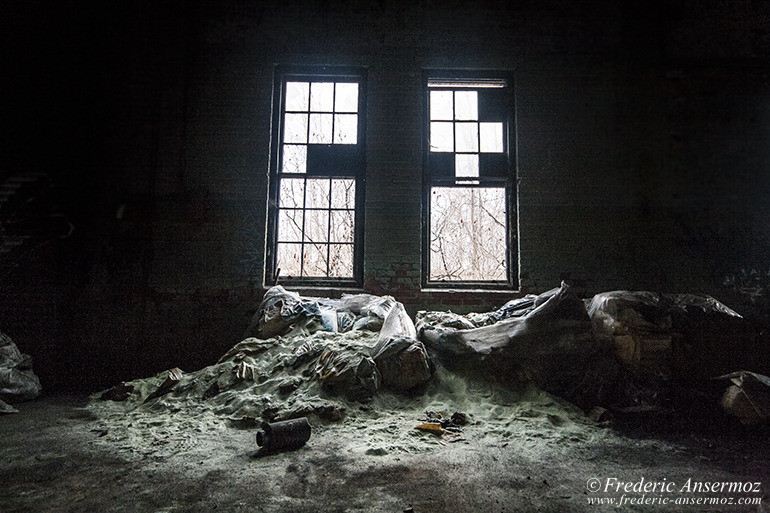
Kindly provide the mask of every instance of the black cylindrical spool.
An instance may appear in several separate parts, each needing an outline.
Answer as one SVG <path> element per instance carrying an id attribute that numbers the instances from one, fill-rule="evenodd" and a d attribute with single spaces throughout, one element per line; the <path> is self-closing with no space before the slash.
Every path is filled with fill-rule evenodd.
<path id="1" fill-rule="evenodd" d="M 257 445 L 267 452 L 299 448 L 309 440 L 311 432 L 310 425 L 306 417 L 271 423 L 263 423 L 261 430 L 257 432 L 256 439 Z"/>

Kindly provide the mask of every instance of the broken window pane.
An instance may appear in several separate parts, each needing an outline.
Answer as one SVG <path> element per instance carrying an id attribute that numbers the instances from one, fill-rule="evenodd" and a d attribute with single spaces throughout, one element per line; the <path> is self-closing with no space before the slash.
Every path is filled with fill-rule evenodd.
<path id="1" fill-rule="evenodd" d="M 330 242 L 340 242 L 353 243 L 353 234 L 354 220 L 353 211 L 349 210 L 343 210 L 341 211 L 331 211 L 330 238 Z"/>
<path id="2" fill-rule="evenodd" d="M 303 210 L 293 210 L 279 209 L 278 241 L 283 242 L 298 242 L 302 241 L 303 221 Z"/>
<path id="3" fill-rule="evenodd" d="M 478 154 L 455 154 L 455 176 L 459 178 L 465 177 L 476 178 L 479 176 L 479 159 Z"/>
<path id="4" fill-rule="evenodd" d="M 328 246 L 324 244 L 304 244 L 303 265 L 303 276 L 320 277 L 327 275 L 327 252 Z"/>
<path id="5" fill-rule="evenodd" d="M 338 277 L 349 277 L 353 275 L 353 255 L 354 253 L 352 244 L 332 244 L 329 248 L 330 252 L 329 261 L 330 261 L 329 270 L 329 276 Z"/>
<path id="6" fill-rule="evenodd" d="M 332 182 L 332 187 L 331 208 L 355 209 L 355 180 L 351 179 L 334 179 Z"/>
<path id="7" fill-rule="evenodd" d="M 307 143 L 308 118 L 307 114 L 301 114 L 285 113 L 284 140 L 285 143 Z"/>
<path id="8" fill-rule="evenodd" d="M 320 208 L 325 209 L 329 208 L 330 183 L 330 179 L 307 179 L 306 190 L 305 208 Z"/>
<path id="9" fill-rule="evenodd" d="M 356 113 L 358 110 L 358 83 L 336 83 L 335 100 L 335 112 L 349 112 Z"/>
<path id="10" fill-rule="evenodd" d="M 482 122 L 480 125 L 480 152 L 497 153 L 503 153 L 503 124 L 500 122 Z"/>
<path id="11" fill-rule="evenodd" d="M 455 123 L 456 141 L 455 151 L 460 152 L 478 152 L 478 123 Z"/>
<path id="12" fill-rule="evenodd" d="M 283 160 L 282 173 L 306 173 L 307 151 L 307 147 L 304 145 L 293 145 L 285 144 L 283 152 Z"/>
<path id="13" fill-rule="evenodd" d="M 287 82 L 286 87 L 286 94 L 285 111 L 308 111 L 309 87 L 309 83 L 305 82 Z"/>
<path id="14" fill-rule="evenodd" d="M 455 120 L 478 120 L 478 93 L 475 91 L 455 91 Z"/>
<path id="15" fill-rule="evenodd" d="M 431 191 L 430 236 L 430 279 L 441 281 L 449 280 L 470 281 L 488 280 L 497 281 L 505 280 L 506 260 L 506 234 L 505 189 L 484 187 L 433 187 Z"/>
<path id="16" fill-rule="evenodd" d="M 304 239 L 305 242 L 322 243 L 328 242 L 329 232 L 329 210 L 305 210 Z"/>
<path id="17" fill-rule="evenodd" d="M 301 244 L 288 244 L 278 243 L 276 247 L 276 266 L 280 269 L 279 276 L 300 276 Z"/>
<path id="18" fill-rule="evenodd" d="M 357 114 L 334 114 L 334 144 L 357 144 Z"/>
<path id="19" fill-rule="evenodd" d="M 313 82 L 311 85 L 310 94 L 310 110 L 314 112 L 333 112 L 334 83 Z"/>
<path id="20" fill-rule="evenodd" d="M 279 204 L 281 208 L 302 208 L 304 204 L 304 189 L 305 179 L 286 178 L 280 179 L 280 185 Z"/>
<path id="21" fill-rule="evenodd" d="M 430 151 L 435 152 L 450 152 L 454 151 L 453 123 L 441 122 L 430 122 Z"/>
<path id="22" fill-rule="evenodd" d="M 317 144 L 332 144 L 332 114 L 310 114 L 310 127 L 309 142 Z"/>
<path id="23" fill-rule="evenodd" d="M 452 91 L 430 91 L 430 120 L 453 120 L 453 112 Z"/>

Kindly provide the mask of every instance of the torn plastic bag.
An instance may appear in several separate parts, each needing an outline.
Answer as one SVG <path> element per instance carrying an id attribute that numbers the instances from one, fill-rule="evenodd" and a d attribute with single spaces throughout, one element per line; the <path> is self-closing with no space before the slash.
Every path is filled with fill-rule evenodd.
<path id="1" fill-rule="evenodd" d="M 471 364 L 503 380 L 518 380 L 522 372 L 546 390 L 569 397 L 573 397 L 578 388 L 586 385 L 587 371 L 610 356 L 606 346 L 594 336 L 592 324 L 582 301 L 571 293 L 567 285 L 563 282 L 561 287 L 549 291 L 532 300 L 533 308 L 523 315 L 506 318 L 491 325 L 461 330 L 433 326 L 424 322 L 418 323 L 420 340 L 449 360 L 462 360 L 464 364 Z M 595 378 L 614 380 L 615 376 L 599 376 Z M 591 389 L 600 389 L 603 385 L 593 383 Z"/>
<path id="2" fill-rule="evenodd" d="M 0 399 L 7 401 L 24 401 L 34 399 L 40 395 L 42 388 L 39 379 L 32 370 L 32 360 L 30 356 L 21 353 L 10 337 L 0 331 Z"/>
<path id="3" fill-rule="evenodd" d="M 261 338 L 268 338 L 284 334 L 296 322 L 303 311 L 300 297 L 297 293 L 287 291 L 281 286 L 274 286 L 267 290 L 257 310 L 247 331 L 246 336 L 257 336 Z"/>
<path id="4" fill-rule="evenodd" d="M 337 301 L 340 309 L 349 311 L 356 315 L 365 317 L 371 316 L 384 319 L 393 306 L 397 302 L 392 296 L 376 296 L 369 294 L 355 294 L 353 295 L 343 294 L 341 299 Z"/>
<path id="5" fill-rule="evenodd" d="M 433 372 L 433 367 L 424 345 L 416 339 L 416 328 L 401 303 L 396 302 L 386 316 L 376 344 L 371 353 L 381 376 L 383 385 L 397 391 L 408 391 L 426 382 L 431 376 Z"/>
<path id="6" fill-rule="evenodd" d="M 255 336 L 264 339 L 277 336 L 309 335 L 317 331 L 344 332 L 354 329 L 367 329 L 377 332 L 387 314 L 397 302 L 390 296 L 379 297 L 368 294 L 345 295 L 340 299 L 303 297 L 294 292 L 286 291 L 281 285 L 270 288 L 266 293 L 246 333 L 246 337 Z"/>

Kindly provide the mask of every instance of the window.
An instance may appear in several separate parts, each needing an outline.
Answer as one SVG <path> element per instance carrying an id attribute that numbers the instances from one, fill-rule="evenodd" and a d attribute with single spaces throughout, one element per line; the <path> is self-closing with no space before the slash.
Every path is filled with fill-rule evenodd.
<path id="1" fill-rule="evenodd" d="M 504 74 L 474 74 L 428 71 L 425 77 L 426 112 L 424 192 L 423 263 L 423 284 L 435 286 L 501 288 L 516 286 L 517 254 L 516 221 L 514 155 L 513 134 L 513 108 L 512 79 Z"/>
<path id="2" fill-rule="evenodd" d="M 365 112 L 364 76 L 361 70 L 319 68 L 302 69 L 278 67 L 276 71 L 271 169 L 266 281 L 272 283 L 359 286 L 362 282 L 363 183 L 365 160 L 364 144 Z"/>

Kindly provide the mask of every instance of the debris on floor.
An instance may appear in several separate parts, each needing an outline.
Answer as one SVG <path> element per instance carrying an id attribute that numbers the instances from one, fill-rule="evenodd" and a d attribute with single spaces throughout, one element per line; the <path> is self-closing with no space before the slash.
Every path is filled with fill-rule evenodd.
<path id="1" fill-rule="evenodd" d="M 1 400 L 0 401 L 0 414 L 3 414 L 18 413 L 18 410 L 14 408 L 10 405 Z"/>
<path id="2" fill-rule="evenodd" d="M 103 399 L 124 400 L 129 407 L 168 408 L 192 400 L 204 403 L 214 410 L 231 418 L 259 418 L 269 422 L 312 415 L 325 422 L 337 422 L 343 418 L 351 401 L 368 402 L 382 389 L 400 393 L 415 393 L 431 379 L 434 367 L 423 344 L 417 340 L 414 324 L 401 303 L 388 296 L 381 297 L 365 294 L 345 295 L 339 300 L 304 297 L 277 286 L 267 291 L 250 329 L 257 337 L 246 338 L 224 354 L 217 364 L 186 374 L 179 369 L 172 369 L 154 377 L 119 385 L 101 394 Z"/>
<path id="3" fill-rule="evenodd" d="M 262 423 L 262 429 L 256 433 L 256 439 L 257 445 L 261 448 L 258 454 L 265 455 L 290 450 L 295 450 L 303 446 L 310 439 L 311 433 L 311 428 L 306 416 L 300 418 L 271 423 Z"/>
<path id="4" fill-rule="evenodd" d="M 740 358 L 729 360 L 715 356 L 703 368 L 735 370 L 735 362 L 741 362 L 753 342 L 729 340 L 726 334 L 744 334 L 747 341 L 754 340 L 739 315 L 711 297 L 620 291 L 603 293 L 585 301 L 564 284 L 545 293 L 511 300 L 498 309 L 485 313 L 418 312 L 416 327 L 403 305 L 390 296 L 344 295 L 339 299 L 305 297 L 277 286 L 267 291 L 249 329 L 250 336 L 229 349 L 217 363 L 188 374 L 174 368 L 149 378 L 123 383 L 101 394 L 101 398 L 121 402 L 125 409 L 145 412 L 174 411 L 194 405 L 229 419 L 231 425 L 248 427 L 308 417 L 314 427 L 334 423 L 342 430 L 349 415 L 355 432 L 367 435 L 361 442 L 364 454 L 381 455 L 413 450 L 413 444 L 430 444 L 431 436 L 419 436 L 419 431 L 438 435 L 439 444 L 464 440 L 463 426 L 473 425 L 473 437 L 492 437 L 507 444 L 517 429 L 553 429 L 580 440 L 581 422 L 591 426 L 672 413 L 672 398 L 689 385 L 690 361 L 705 362 L 710 355 L 690 356 L 700 341 L 709 347 L 741 346 Z M 743 376 L 722 404 L 729 411 L 759 396 L 748 383 L 752 378 Z M 769 409 L 752 409 L 754 417 L 736 413 L 746 423 L 764 419 Z M 405 427 L 403 422 L 414 412 L 427 412 L 418 425 Z M 719 412 L 719 399 L 714 396 L 708 406 Z M 522 405 L 531 400 L 542 401 L 538 409 Z M 396 423 L 381 412 L 401 417 Z M 435 412 L 458 410 L 448 417 Z M 391 441 L 408 431 L 406 439 Z"/>
<path id="5" fill-rule="evenodd" d="M 416 426 L 415 429 L 428 432 L 434 434 L 441 436 L 444 432 L 444 431 L 440 424 L 431 422 L 423 423 Z"/>
<path id="6" fill-rule="evenodd" d="M 470 419 L 466 413 L 460 412 L 455 412 L 448 418 L 438 412 L 430 411 L 426 411 L 425 416 L 422 420 L 423 422 L 414 428 L 418 430 L 431 433 L 441 437 L 445 440 L 451 442 L 456 442 L 464 440 L 463 431 L 461 427 L 469 423 Z"/>
<path id="7" fill-rule="evenodd" d="M 770 377 L 746 371 L 740 371 L 716 378 L 722 380 L 728 380 L 732 383 L 725 391 L 720 403 L 723 409 L 728 413 L 736 417 L 745 425 L 752 425 L 770 422 Z"/>
<path id="8" fill-rule="evenodd" d="M 0 401 L 26 401 L 37 398 L 43 390 L 39 379 L 32 368 L 32 358 L 28 355 L 21 353 L 10 337 L 0 331 Z M 2 402 L 0 406 L 0 413 L 13 413 L 17 411 L 6 403 Z"/>
<path id="9" fill-rule="evenodd" d="M 131 394 L 134 390 L 134 386 L 126 383 L 122 381 L 121 383 L 110 388 L 105 391 L 101 394 L 100 399 L 105 400 L 110 400 L 118 402 L 126 400 Z"/>
<path id="10" fill-rule="evenodd" d="M 144 402 L 146 402 L 166 394 L 172 390 L 180 381 L 184 373 L 180 368 L 174 368 L 167 371 L 166 378 L 155 391 L 146 398 Z"/>

